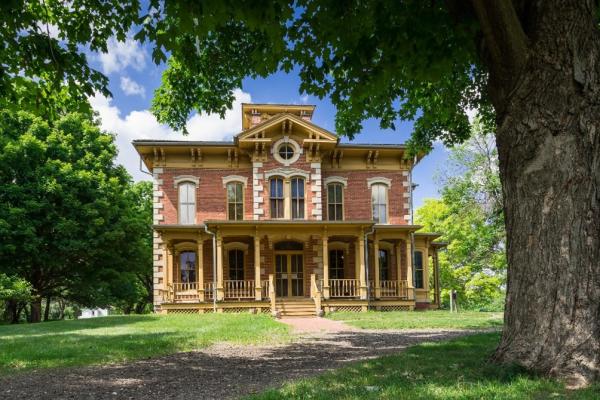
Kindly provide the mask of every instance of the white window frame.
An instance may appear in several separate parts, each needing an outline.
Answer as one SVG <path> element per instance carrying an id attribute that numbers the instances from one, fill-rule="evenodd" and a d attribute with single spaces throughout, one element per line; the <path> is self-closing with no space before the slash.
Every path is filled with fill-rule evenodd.
<path id="1" fill-rule="evenodd" d="M 178 223 L 182 225 L 194 225 L 196 222 L 196 213 L 197 209 L 196 198 L 196 191 L 197 185 L 193 182 L 188 180 L 184 180 L 177 183 L 178 205 Z M 182 189 L 187 188 L 186 196 L 188 201 L 184 202 L 182 200 Z M 190 196 L 190 190 L 193 201 L 189 202 Z M 186 207 L 184 213 L 184 206 Z M 190 211 L 192 215 L 190 217 Z"/>

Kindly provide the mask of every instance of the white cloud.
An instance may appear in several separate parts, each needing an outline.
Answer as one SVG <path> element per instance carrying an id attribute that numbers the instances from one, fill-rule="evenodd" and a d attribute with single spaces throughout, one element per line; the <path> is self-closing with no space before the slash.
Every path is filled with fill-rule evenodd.
<path id="1" fill-rule="evenodd" d="M 103 72 L 106 74 L 123 71 L 125 69 L 130 66 L 140 72 L 146 65 L 147 56 L 145 51 L 135 39 L 129 37 L 123 42 L 118 41 L 113 37 L 109 39 L 107 46 L 108 51 L 105 53 L 101 53 L 97 56 L 102 66 Z"/>
<path id="2" fill-rule="evenodd" d="M 309 95 L 308 94 L 304 94 L 304 95 L 300 97 L 300 99 L 303 104 L 307 104 L 309 99 Z"/>
<path id="3" fill-rule="evenodd" d="M 145 98 L 145 88 L 130 78 L 126 76 L 122 76 L 120 79 L 120 87 L 126 95 L 138 95 Z"/>
<path id="4" fill-rule="evenodd" d="M 38 21 L 37 24 L 40 29 L 43 33 L 45 33 L 51 37 L 51 38 L 58 39 L 58 37 L 60 33 L 60 31 L 57 25 L 40 21 Z"/>
<path id="5" fill-rule="evenodd" d="M 123 117 L 120 110 L 109 99 L 99 94 L 89 99 L 93 109 L 99 113 L 103 130 L 116 134 L 116 143 L 119 150 L 117 162 L 125 166 L 135 180 L 149 179 L 147 175 L 142 174 L 139 170 L 139 156 L 131 144 L 131 140 L 140 139 L 195 140 L 217 141 L 230 139 L 233 135 L 241 131 L 242 120 L 241 111 L 241 103 L 251 103 L 251 95 L 238 89 L 234 92 L 235 100 L 232 109 L 227 111 L 223 120 L 217 115 L 195 115 L 186 123 L 190 135 L 185 136 L 175 132 L 166 126 L 159 123 L 149 110 L 133 111 Z"/>

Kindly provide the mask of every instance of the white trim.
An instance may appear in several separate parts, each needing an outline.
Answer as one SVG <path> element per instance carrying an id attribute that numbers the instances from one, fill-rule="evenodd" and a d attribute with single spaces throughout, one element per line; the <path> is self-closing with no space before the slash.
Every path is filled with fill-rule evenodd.
<path id="1" fill-rule="evenodd" d="M 305 178 L 306 182 L 310 182 L 310 174 L 305 171 L 300 169 L 287 167 L 278 168 L 267 171 L 264 172 L 265 180 L 269 180 L 272 177 L 276 176 L 286 178 L 290 178 L 298 176 Z"/>
<path id="2" fill-rule="evenodd" d="M 325 186 L 326 186 L 331 183 L 338 183 L 342 184 L 344 188 L 347 188 L 347 184 L 348 178 L 344 177 L 336 176 L 331 176 L 324 179 L 324 181 Z"/>
<path id="3" fill-rule="evenodd" d="M 271 152 L 274 159 L 283 165 L 288 166 L 296 162 L 300 157 L 303 152 L 302 147 L 294 140 L 289 138 L 289 136 L 284 136 L 275 142 L 271 148 Z M 283 143 L 291 145 L 294 149 L 294 154 L 291 159 L 285 160 L 279 156 L 279 148 Z"/>
<path id="4" fill-rule="evenodd" d="M 230 175 L 222 178 L 223 184 L 223 188 L 227 188 L 226 187 L 228 183 L 237 182 L 242 183 L 245 189 L 247 185 L 248 178 L 246 177 L 241 176 L 237 175 Z"/>
<path id="5" fill-rule="evenodd" d="M 375 184 L 381 184 L 385 185 L 389 188 L 391 188 L 391 186 L 392 180 L 388 178 L 384 177 L 373 177 L 367 179 L 367 185 L 369 189 Z"/>
<path id="6" fill-rule="evenodd" d="M 178 185 L 184 182 L 189 182 L 194 183 L 196 187 L 198 187 L 200 181 L 199 177 L 191 175 L 181 175 L 173 178 L 174 186 L 177 189 Z"/>

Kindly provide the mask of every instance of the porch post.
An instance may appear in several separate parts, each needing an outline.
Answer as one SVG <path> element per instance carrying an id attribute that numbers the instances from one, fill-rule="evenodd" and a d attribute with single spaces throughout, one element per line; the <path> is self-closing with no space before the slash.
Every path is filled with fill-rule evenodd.
<path id="1" fill-rule="evenodd" d="M 171 301 L 175 300 L 171 297 L 172 289 L 174 292 L 173 279 L 173 248 L 169 241 L 165 244 L 166 266 L 166 286 L 168 293 L 169 300 Z"/>
<path id="2" fill-rule="evenodd" d="M 196 259 L 197 267 L 197 279 L 199 302 L 205 302 L 204 283 L 204 276 L 203 253 L 203 238 L 199 235 L 197 242 L 197 261 Z"/>
<path id="3" fill-rule="evenodd" d="M 435 277 L 434 275 L 436 302 L 439 309 L 441 307 L 440 284 L 440 277 L 439 260 L 438 249 L 437 247 L 434 251 L 434 259 Z"/>
<path id="4" fill-rule="evenodd" d="M 397 296 L 400 297 L 404 297 L 404 290 L 402 286 L 401 265 L 401 255 L 400 251 L 401 247 L 400 246 L 400 242 L 398 241 L 396 245 L 395 251 L 396 255 L 397 278 L 398 283 L 396 284 L 398 285 L 397 290 Z"/>
<path id="5" fill-rule="evenodd" d="M 368 288 L 366 280 L 365 250 L 363 236 L 364 238 L 364 232 L 361 231 L 357 239 L 358 259 L 359 270 L 360 288 L 360 299 L 366 300 L 368 296 Z"/>
<path id="6" fill-rule="evenodd" d="M 427 294 L 426 293 L 426 297 L 429 301 L 429 246 L 429 242 L 427 238 L 425 241 L 423 260 L 424 265 L 423 266 L 423 286 Z"/>
<path id="7" fill-rule="evenodd" d="M 379 253 L 379 240 L 374 234 L 373 241 L 373 251 L 374 265 L 374 269 L 375 299 L 379 299 L 381 295 L 380 280 L 380 276 Z"/>
<path id="8" fill-rule="evenodd" d="M 412 258 L 412 249 L 410 237 L 407 237 L 406 244 L 407 276 L 407 280 L 408 292 L 409 298 L 415 299 L 414 285 L 413 281 Z"/>
<path id="9" fill-rule="evenodd" d="M 262 300 L 261 274 L 260 257 L 260 237 L 257 232 L 255 232 L 254 241 L 254 259 L 255 281 L 255 300 L 259 301 Z"/>
<path id="10" fill-rule="evenodd" d="M 222 242 L 222 238 L 220 232 L 217 231 L 216 245 L 217 273 L 217 300 L 220 301 L 224 299 L 223 265 Z"/>
<path id="11" fill-rule="evenodd" d="M 322 236 L 323 270 L 323 295 L 325 299 L 329 299 L 330 295 L 329 284 L 329 267 L 328 263 L 329 259 L 328 246 L 328 237 L 327 232 L 325 229 Z"/>

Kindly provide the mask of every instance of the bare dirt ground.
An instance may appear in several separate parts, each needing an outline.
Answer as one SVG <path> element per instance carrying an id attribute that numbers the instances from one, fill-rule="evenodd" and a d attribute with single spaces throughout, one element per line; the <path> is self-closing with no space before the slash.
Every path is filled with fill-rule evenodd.
<path id="1" fill-rule="evenodd" d="M 310 318 L 294 319 L 289 318 L 282 321 L 293 326 L 299 337 L 290 344 L 273 346 L 244 346 L 219 344 L 200 351 L 179 353 L 156 358 L 112 365 L 44 370 L 0 378 L 0 399 L 191 399 L 234 399 L 281 385 L 287 381 L 319 374 L 325 371 L 341 367 L 350 362 L 399 352 L 408 347 L 422 342 L 444 340 L 472 333 L 462 330 L 392 331 L 369 331 L 350 328 L 339 322 L 326 320 L 324 326 L 319 320 Z"/>

